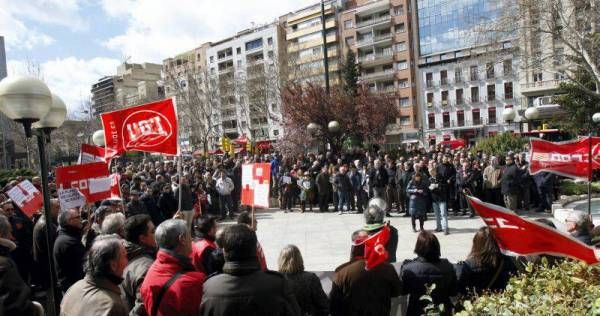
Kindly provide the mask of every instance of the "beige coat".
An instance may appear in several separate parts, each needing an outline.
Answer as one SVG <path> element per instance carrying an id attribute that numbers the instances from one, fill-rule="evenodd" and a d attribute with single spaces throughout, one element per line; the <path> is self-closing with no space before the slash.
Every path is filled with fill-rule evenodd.
<path id="1" fill-rule="evenodd" d="M 65 295 L 61 303 L 61 316 L 87 315 L 92 316 L 127 316 L 128 312 L 121 298 L 120 290 L 118 286 L 107 279 L 102 278 L 96 279 L 86 274 L 86 277 L 72 285 Z"/>
<path id="2" fill-rule="evenodd" d="M 502 170 L 501 168 L 494 168 L 494 167 L 490 165 L 485 168 L 483 172 L 484 185 L 484 189 L 496 189 L 500 187 L 501 174 Z"/>

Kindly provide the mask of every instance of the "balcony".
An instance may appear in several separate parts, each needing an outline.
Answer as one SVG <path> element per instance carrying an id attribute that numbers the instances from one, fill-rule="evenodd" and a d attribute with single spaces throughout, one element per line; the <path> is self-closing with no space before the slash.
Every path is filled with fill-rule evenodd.
<path id="1" fill-rule="evenodd" d="M 552 79 L 554 80 L 549 80 L 539 81 L 523 84 L 520 85 L 520 90 L 521 94 L 525 95 L 530 94 L 537 94 L 541 92 L 546 92 L 558 90 L 560 83 L 564 81 L 559 79 L 558 80 Z"/>
<path id="2" fill-rule="evenodd" d="M 448 78 L 441 78 L 440 82 L 440 86 L 447 86 L 449 85 L 449 81 Z"/>
<path id="3" fill-rule="evenodd" d="M 463 107 L 465 104 L 464 99 L 460 98 L 461 99 L 457 99 L 455 102 L 455 106 L 458 107 Z"/>
<path id="4" fill-rule="evenodd" d="M 436 87 L 434 80 L 426 80 L 426 88 L 428 89 L 432 89 Z"/>
<path id="5" fill-rule="evenodd" d="M 487 96 L 486 98 L 485 96 L 483 102 L 489 104 L 493 104 L 497 101 L 496 96 Z"/>
<path id="6" fill-rule="evenodd" d="M 449 101 L 447 100 L 442 100 L 441 102 L 441 106 L 444 108 L 448 107 L 449 103 Z"/>
<path id="7" fill-rule="evenodd" d="M 383 52 L 372 54 L 362 56 L 358 58 L 358 62 L 365 64 L 374 64 L 387 62 L 392 61 L 393 57 L 393 52 L 392 50 L 388 50 Z"/>
<path id="8" fill-rule="evenodd" d="M 491 72 L 487 72 L 489 73 L 486 73 L 486 80 L 490 80 L 489 81 L 497 79 L 496 78 L 495 73 Z"/>
<path id="9" fill-rule="evenodd" d="M 371 80 L 375 79 L 392 78 L 394 75 L 394 69 L 385 69 L 387 70 L 382 70 L 367 74 L 362 75 L 360 78 L 362 80 Z"/>
<path id="10" fill-rule="evenodd" d="M 470 76 L 470 81 L 477 81 L 479 80 L 479 76 L 478 73 L 471 73 Z"/>
<path id="11" fill-rule="evenodd" d="M 378 18 L 362 21 L 356 24 L 356 29 L 361 28 L 385 22 L 390 22 L 391 16 L 392 15 L 386 15 Z"/>
<path id="12" fill-rule="evenodd" d="M 454 82 L 455 85 L 459 85 L 464 84 L 464 80 L 462 76 L 458 77 L 455 77 Z"/>
<path id="13" fill-rule="evenodd" d="M 219 55 L 217 58 L 218 61 L 222 61 L 230 59 L 233 57 L 233 54 L 230 54 L 226 55 Z"/>
<path id="14" fill-rule="evenodd" d="M 467 98 L 467 103 L 476 104 L 478 104 L 482 102 L 482 100 L 478 97 L 474 97 L 476 98 Z"/>
<path id="15" fill-rule="evenodd" d="M 393 34 L 389 33 L 388 34 L 380 35 L 377 36 L 364 38 L 356 42 L 356 47 L 359 47 L 369 45 L 380 42 L 391 40 Z"/>

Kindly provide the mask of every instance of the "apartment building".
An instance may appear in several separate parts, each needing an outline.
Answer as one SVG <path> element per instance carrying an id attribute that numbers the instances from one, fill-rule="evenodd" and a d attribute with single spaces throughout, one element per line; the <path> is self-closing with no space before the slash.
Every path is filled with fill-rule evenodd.
<path id="1" fill-rule="evenodd" d="M 324 2 L 325 34 L 325 41 L 323 37 L 323 27 L 321 13 L 321 2 L 287 14 L 280 17 L 279 22 L 283 30 L 282 39 L 285 44 L 281 52 L 281 57 L 282 66 L 286 69 L 285 73 L 290 82 L 312 82 L 324 85 L 325 75 L 324 46 L 327 50 L 328 70 L 330 86 L 334 86 L 340 84 L 340 49 L 338 21 L 337 16 L 346 1 L 340 0 Z"/>
<path id="2" fill-rule="evenodd" d="M 206 52 L 208 75 L 217 84 L 218 96 L 218 110 L 213 113 L 218 129 L 218 135 L 225 135 L 232 139 L 244 135 L 255 141 L 267 141 L 277 139 L 282 132 L 280 108 L 281 104 L 279 86 L 279 77 L 278 58 L 281 33 L 277 23 L 272 23 L 241 31 L 231 37 L 212 43 Z M 218 144 L 218 136 L 213 142 Z"/>
<path id="3" fill-rule="evenodd" d="M 358 0 L 348 3 L 345 10 L 341 13 L 339 18 L 341 47 L 344 56 L 348 50 L 353 50 L 357 57 L 361 72 L 360 82 L 367 85 L 372 92 L 379 93 L 388 93 L 394 96 L 400 112 L 393 125 L 388 130 L 386 134 L 386 144 L 395 147 L 403 143 L 418 141 L 419 137 L 418 130 L 420 123 L 418 112 L 414 60 L 412 29 L 412 19 L 409 0 Z"/>
<path id="4" fill-rule="evenodd" d="M 137 64 L 129 63 L 124 63 L 117 67 L 117 74 L 101 78 L 91 86 L 93 114 L 98 115 L 101 113 L 150 101 L 159 99 L 164 97 L 164 93 L 158 83 L 161 78 L 161 73 L 162 65 L 150 63 Z"/>
<path id="5" fill-rule="evenodd" d="M 435 144 L 449 139 L 462 138 L 469 142 L 507 130 L 519 130 L 519 125 L 514 122 L 504 122 L 502 115 L 505 108 L 514 108 L 518 111 L 524 111 L 520 96 L 518 75 L 519 61 L 513 50 L 512 42 L 508 41 L 491 46 L 476 41 L 474 31 L 483 17 L 491 19 L 499 15 L 500 7 L 494 4 L 494 0 L 462 0 L 449 2 L 445 0 L 412 0 L 416 11 L 412 14 L 418 22 L 418 29 L 414 36 L 419 41 L 418 52 L 417 91 L 422 114 L 424 143 Z"/>

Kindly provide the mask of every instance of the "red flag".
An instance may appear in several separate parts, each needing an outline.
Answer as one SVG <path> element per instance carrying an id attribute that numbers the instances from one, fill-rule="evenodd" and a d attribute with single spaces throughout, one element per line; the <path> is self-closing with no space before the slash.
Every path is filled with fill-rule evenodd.
<path id="1" fill-rule="evenodd" d="M 364 250 L 366 262 L 366 269 L 369 270 L 387 261 L 389 256 L 389 255 L 385 247 L 386 246 L 390 236 L 390 230 L 388 224 L 385 224 L 381 230 L 375 234 L 367 238 L 364 242 Z"/>
<path id="2" fill-rule="evenodd" d="M 242 181 L 241 204 L 251 206 L 259 206 L 268 208 L 269 206 L 270 170 L 270 163 L 256 163 L 254 164 L 246 164 L 242 166 Z"/>
<path id="3" fill-rule="evenodd" d="M 584 261 L 589 264 L 596 264 L 600 262 L 600 249 L 595 249 L 564 233 L 540 223 L 522 218 L 511 211 L 496 205 L 483 202 L 476 198 L 467 196 L 471 206 L 482 218 L 486 224 L 493 232 L 499 247 L 505 254 L 520 255 L 547 254 L 551 255 L 564 256 Z"/>
<path id="4" fill-rule="evenodd" d="M 81 165 L 75 165 L 56 168 L 56 183 L 59 189 L 78 188 L 81 193 L 85 195 L 87 202 L 89 203 L 109 198 L 111 197 L 111 181 L 108 170 L 108 164 L 104 162 L 98 162 Z"/>
<path id="5" fill-rule="evenodd" d="M 32 183 L 27 180 L 24 180 L 7 192 L 7 194 L 11 200 L 16 203 L 19 208 L 30 218 L 32 218 L 36 211 L 43 207 L 43 198 L 41 193 Z"/>
<path id="6" fill-rule="evenodd" d="M 588 180 L 590 175 L 589 166 L 589 137 L 583 137 L 575 140 L 564 142 L 550 142 L 538 139 L 531 139 L 530 159 L 529 170 L 532 175 L 542 171 L 545 171 L 568 177 Z M 592 137 L 592 169 L 596 169 L 600 168 L 600 137 Z"/>
<path id="7" fill-rule="evenodd" d="M 112 150 L 107 150 L 104 148 L 88 144 L 82 144 L 81 147 L 80 155 L 78 160 L 78 164 L 84 164 L 94 162 L 110 162 L 110 159 L 115 156 L 115 153 L 112 153 Z"/>
<path id="8" fill-rule="evenodd" d="M 164 100 L 106 113 L 101 114 L 102 123 L 105 133 L 105 138 L 106 148 L 114 151 L 114 155 L 122 155 L 126 150 L 131 150 L 160 153 L 174 155 L 178 154 L 178 134 L 177 113 L 173 100 L 170 98 Z"/>
<path id="9" fill-rule="evenodd" d="M 110 190 L 112 200 L 113 199 L 121 199 L 121 195 L 120 184 L 121 175 L 118 173 L 114 173 L 110 175 L 111 181 L 111 185 Z"/>

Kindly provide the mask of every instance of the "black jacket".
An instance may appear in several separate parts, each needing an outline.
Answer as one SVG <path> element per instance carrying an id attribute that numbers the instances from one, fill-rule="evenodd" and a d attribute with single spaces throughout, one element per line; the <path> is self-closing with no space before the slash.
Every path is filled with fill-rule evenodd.
<path id="1" fill-rule="evenodd" d="M 139 200 L 137 201 L 131 200 L 127 205 L 127 211 L 126 213 L 127 217 L 131 217 L 131 216 L 143 214 L 148 214 L 148 212 L 146 208 L 144 203 Z"/>
<path id="2" fill-rule="evenodd" d="M 379 169 L 374 168 L 371 170 L 369 178 L 370 178 L 371 184 L 374 187 L 380 188 L 384 188 L 388 183 L 389 182 L 388 178 L 388 174 L 386 170 L 382 165 Z"/>
<path id="3" fill-rule="evenodd" d="M 83 278 L 85 274 L 83 268 L 85 252 L 85 248 L 81 241 L 81 233 L 72 228 L 68 227 L 66 228 L 59 228 L 58 235 L 54 245 L 53 253 L 59 286 L 63 292 L 66 292 L 69 288 L 72 285 Z"/>
<path id="4" fill-rule="evenodd" d="M 487 289 L 495 291 L 503 290 L 507 285 L 511 275 L 512 274 L 516 273 L 517 269 L 512 259 L 509 257 L 502 255 L 501 263 L 498 267 L 480 266 L 476 265 L 472 260 L 467 260 L 456 264 L 455 267 L 458 285 L 458 292 L 462 294 L 473 294 L 473 289 L 475 293 L 480 294 Z"/>
<path id="5" fill-rule="evenodd" d="M 175 198 L 173 193 L 171 192 L 167 192 L 169 193 L 162 192 L 158 200 L 158 207 L 164 219 L 171 219 L 177 210 L 177 206 L 178 202 Z"/>
<path id="6" fill-rule="evenodd" d="M 505 166 L 502 172 L 501 181 L 501 193 L 504 195 L 513 194 L 517 194 L 521 188 L 521 184 L 520 179 L 521 172 L 514 162 L 513 164 Z"/>
<path id="7" fill-rule="evenodd" d="M 426 294 L 426 284 L 435 284 L 436 286 L 431 295 L 434 305 L 444 304 L 445 307 L 443 315 L 451 315 L 452 306 L 450 297 L 455 295 L 457 282 L 453 265 L 447 259 L 441 259 L 436 262 L 429 262 L 423 258 L 419 257 L 415 259 L 404 261 L 401 267 L 400 276 L 403 286 L 402 293 L 410 295 L 408 305 L 407 315 L 411 316 L 421 315 L 429 302 L 419 299 Z"/>
<path id="8" fill-rule="evenodd" d="M 46 239 L 46 221 L 43 215 L 34 226 L 33 235 L 33 249 L 34 269 L 32 272 L 33 283 L 39 285 L 44 289 L 48 289 L 50 284 L 48 265 L 50 256 L 49 257 Z M 50 246 L 49 248 L 51 252 L 53 251 L 54 243 L 57 237 L 57 224 L 53 221 L 49 227 L 50 239 Z"/>
<path id="9" fill-rule="evenodd" d="M 182 184 L 182 203 L 181 210 L 184 211 L 189 211 L 193 210 L 193 194 L 191 190 L 189 185 L 185 184 Z M 175 189 L 174 194 L 176 201 L 179 201 L 179 192 L 180 188 L 179 187 Z"/>
<path id="10" fill-rule="evenodd" d="M 0 245 L 0 314 L 5 315 L 18 316 L 25 315 L 29 316 L 34 314 L 34 306 L 30 299 L 31 290 L 27 284 L 22 279 L 17 271 L 16 263 L 9 257 L 9 248 L 3 245 Z M 3 239 L 0 243 L 5 243 Z"/>
<path id="11" fill-rule="evenodd" d="M 164 219 L 163 215 L 158 206 L 158 196 L 154 196 L 150 194 L 144 194 L 140 199 L 140 200 L 144 205 L 146 210 L 150 216 L 154 225 L 157 227 Z"/>
<path id="12" fill-rule="evenodd" d="M 433 202 L 447 202 L 449 199 L 449 186 L 444 178 L 438 175 L 435 177 L 430 177 L 429 182 L 430 180 L 430 187 L 434 186 L 434 188 L 431 188 L 430 191 Z"/>
<path id="13" fill-rule="evenodd" d="M 300 307 L 301 313 L 303 315 L 325 316 L 329 315 L 329 304 L 327 296 L 323 290 L 319 278 L 314 273 L 308 272 L 299 272 L 301 273 L 289 274 L 284 274 L 290 285 Z"/>
<path id="14" fill-rule="evenodd" d="M 203 286 L 202 302 L 200 306 L 200 315 L 220 316 L 229 315 L 233 316 L 242 315 L 266 315 L 300 315 L 300 309 L 290 286 L 282 274 L 272 271 L 261 271 L 257 259 L 245 262 L 226 262 L 223 268 L 223 273 L 208 278 Z"/>
<path id="15" fill-rule="evenodd" d="M 334 180 L 336 186 L 337 186 L 338 191 L 350 193 L 352 190 L 352 185 L 350 179 L 347 174 L 337 173 Z"/>

